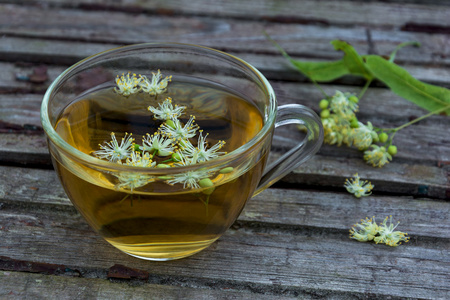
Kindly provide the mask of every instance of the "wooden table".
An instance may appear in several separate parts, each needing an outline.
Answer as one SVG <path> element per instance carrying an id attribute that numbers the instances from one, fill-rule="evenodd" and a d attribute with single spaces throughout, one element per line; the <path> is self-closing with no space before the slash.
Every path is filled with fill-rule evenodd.
<path id="1" fill-rule="evenodd" d="M 225 235 L 206 250 L 189 258 L 167 262 L 148 262 L 125 255 L 108 244 L 92 231 L 69 202 L 52 169 L 39 116 L 40 105 L 44 91 L 61 71 L 84 57 L 124 44 L 164 41 L 195 43 L 219 49 L 237 55 L 260 69 L 274 86 L 280 104 L 301 103 L 317 110 L 321 94 L 307 79 L 292 68 L 262 33 L 264 29 L 295 58 L 307 60 L 332 60 L 343 56 L 328 43 L 334 39 L 342 39 L 353 45 L 360 54 L 388 54 L 399 44 L 406 41 L 420 41 L 421 48 L 408 47 L 400 51 L 396 61 L 419 80 L 450 88 L 450 5 L 448 1 L 404 0 L 376 1 L 276 1 L 224 1 L 190 0 L 150 1 L 77 0 L 5 1 L 0 2 L 0 298 L 5 299 L 271 299 L 374 299 L 422 298 L 427 299 L 450 299 L 450 224 L 449 203 L 450 133 L 448 116 L 433 116 L 399 132 L 394 140 L 400 151 L 391 163 L 381 169 L 367 166 L 358 150 L 325 145 L 314 158 L 250 201 L 239 219 Z M 393 94 L 379 83 L 373 83 L 361 103 L 360 120 L 371 121 L 379 127 L 396 127 L 427 112 Z M 401 222 L 398 229 L 410 234 L 411 242 L 397 247 L 358 242 L 349 238 L 349 229 L 362 218 L 376 216 L 379 221 L 389 215 Z M 358 200 L 343 189 L 344 180 L 357 172 L 376 186 L 372 195 Z M 338 89 L 357 93 L 364 83 L 360 79 L 348 76 L 322 86 L 329 94 Z M 290 137 L 275 137 L 275 152 L 290 146 Z"/>

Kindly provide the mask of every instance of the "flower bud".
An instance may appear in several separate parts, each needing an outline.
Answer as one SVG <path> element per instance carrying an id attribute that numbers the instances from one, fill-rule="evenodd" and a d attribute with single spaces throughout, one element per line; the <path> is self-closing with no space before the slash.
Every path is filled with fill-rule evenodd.
<path id="1" fill-rule="evenodd" d="M 172 155 L 172 160 L 177 162 L 180 161 L 181 161 L 181 156 L 178 152 L 174 152 Z"/>
<path id="2" fill-rule="evenodd" d="M 173 129 L 177 128 L 176 127 L 174 122 L 170 119 L 169 119 L 165 121 L 166 125 L 172 128 Z"/>
<path id="3" fill-rule="evenodd" d="M 328 108 L 329 104 L 329 101 L 325 99 L 322 99 L 319 103 L 319 105 L 320 109 L 324 110 Z"/>
<path id="4" fill-rule="evenodd" d="M 355 96 L 351 96 L 347 99 L 350 101 L 354 103 L 358 103 L 359 101 L 359 99 Z"/>
<path id="5" fill-rule="evenodd" d="M 389 137 L 387 133 L 383 132 L 379 134 L 378 137 L 380 142 L 383 143 L 387 142 L 387 141 Z"/>
<path id="6" fill-rule="evenodd" d="M 166 164 L 161 163 L 156 166 L 158 168 L 170 168 L 170 166 Z"/>
<path id="7" fill-rule="evenodd" d="M 397 154 L 397 147 L 393 145 L 390 145 L 387 150 L 388 153 L 393 156 L 393 155 Z"/>
<path id="8" fill-rule="evenodd" d="M 218 172 L 221 174 L 225 174 L 230 173 L 232 172 L 234 168 L 232 167 L 227 167 L 222 169 Z"/>
<path id="9" fill-rule="evenodd" d="M 324 119 L 329 117 L 330 115 L 330 111 L 327 109 L 323 109 L 325 110 L 322 110 L 320 114 L 321 118 L 322 118 Z"/>

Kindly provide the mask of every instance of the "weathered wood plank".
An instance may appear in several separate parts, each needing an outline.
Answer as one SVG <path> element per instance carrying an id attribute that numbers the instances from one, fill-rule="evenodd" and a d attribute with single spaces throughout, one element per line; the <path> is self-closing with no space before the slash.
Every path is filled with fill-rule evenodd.
<path id="1" fill-rule="evenodd" d="M 398 53 L 397 60 L 402 63 L 450 64 L 449 53 L 450 40 L 446 34 L 431 34 L 385 30 L 373 30 L 367 31 L 366 27 L 335 27 L 299 24 L 268 23 L 242 20 L 212 18 L 208 17 L 162 17 L 144 14 L 139 15 L 116 12 L 68 10 L 52 8 L 30 10 L 29 8 L 15 5 L 4 5 L 0 11 L 0 34 L 12 37 L 28 37 L 32 38 L 68 40 L 114 44 L 118 45 L 148 42 L 163 42 L 169 39 L 174 42 L 199 44 L 233 52 L 269 53 L 278 54 L 277 50 L 263 35 L 264 30 L 280 43 L 291 55 L 332 59 L 336 59 L 342 55 L 329 44 L 330 40 L 341 39 L 352 44 L 360 54 L 376 53 L 387 55 L 399 44 L 406 41 L 418 41 L 423 45 L 419 48 L 408 47 Z M 7 53 L 7 57 L 11 57 L 15 53 Z"/>
<path id="2" fill-rule="evenodd" d="M 119 46 L 119 44 L 81 43 L 73 41 L 58 41 L 38 39 L 3 37 L 0 46 L 0 54 L 5 60 L 16 61 L 22 61 L 40 64 L 56 64 L 71 65 L 88 56 Z M 229 50 L 229 53 L 237 56 L 252 64 L 270 79 L 281 80 L 306 81 L 306 78 L 297 71 L 279 54 L 274 52 L 275 55 L 244 53 L 235 53 Z M 34 92 L 42 92 L 46 89 L 41 85 L 31 84 L 30 82 L 20 81 L 16 77 L 30 74 L 35 66 L 31 65 L 27 67 L 19 67 L 5 63 L 0 63 L 4 70 L 0 78 L 0 92 L 23 92 L 27 89 Z M 439 66 L 427 66 L 403 65 L 415 78 L 434 84 L 450 87 L 450 71 Z M 337 81 L 346 84 L 356 84 L 361 85 L 365 82 L 359 78 L 347 76 Z M 49 67 L 48 70 L 50 81 L 58 75 L 66 68 L 63 67 Z M 308 61 L 320 61 L 319 59 L 315 59 L 293 56 L 296 58 Z M 269 43 L 268 48 L 275 49 Z M 336 51 L 334 55 L 342 56 Z"/>
<path id="3" fill-rule="evenodd" d="M 434 5 L 425 5 L 405 3 L 404 2 L 387 4 L 383 1 L 338 1 L 321 1 L 319 5 L 316 1 L 310 0 L 299 2 L 294 0 L 251 1 L 240 2 L 224 1 L 198 0 L 194 2 L 183 0 L 151 1 L 141 1 L 135 0 L 122 3 L 112 0 L 79 0 L 75 1 L 65 0 L 47 0 L 45 4 L 72 7 L 82 7 L 86 9 L 101 9 L 114 8 L 118 10 L 128 10 L 132 12 L 146 12 L 169 14 L 209 15 L 217 17 L 251 18 L 282 22 L 315 23 L 330 25 L 349 26 L 356 25 L 399 28 L 410 23 L 448 26 L 450 22 L 448 18 L 449 8 L 447 4 L 434 1 Z M 31 0 L 21 0 L 20 3 L 35 3 Z"/>
<path id="4" fill-rule="evenodd" d="M 377 195 L 378 182 L 375 186 L 375 191 L 373 195 L 360 199 L 355 198 L 343 190 L 343 179 L 339 179 L 342 181 L 335 185 L 341 188 L 340 192 L 332 192 L 316 190 L 288 189 L 281 189 L 271 188 L 256 196 L 249 201 L 239 220 L 242 221 L 294 226 L 304 226 L 328 229 L 332 228 L 346 231 L 361 218 L 376 216 L 381 219 L 391 214 L 402 223 L 401 227 L 411 235 L 447 238 L 450 230 L 450 222 L 447 217 L 450 212 L 450 203 L 443 201 L 434 201 L 423 198 L 415 199 L 407 196 L 397 197 Z M 27 169 L 14 167 L 0 167 L 0 202 L 13 205 L 37 207 L 44 206 L 52 206 L 71 207 L 70 202 L 64 192 L 54 172 L 50 170 Z M 296 184 L 306 184 L 297 180 Z M 328 182 L 324 184 L 334 184 Z"/>
<path id="5" fill-rule="evenodd" d="M 253 297 L 258 297 L 258 299 L 273 299 L 273 295 L 267 295 L 255 293 L 248 291 L 241 291 L 224 286 L 218 287 L 186 287 L 181 284 L 174 285 L 166 284 L 153 284 L 146 282 L 113 281 L 102 278 L 82 278 L 48 275 L 26 273 L 9 271 L 0 272 L 0 280 L 2 284 L 0 287 L 0 298 L 5 299 L 105 299 L 195 299 L 203 300 L 210 299 L 249 299 Z M 294 297 L 276 295 L 277 299 L 291 299 Z M 314 299 L 305 295 L 301 295 L 303 299 Z M 334 299 L 346 299 L 341 296 Z"/>
<path id="6" fill-rule="evenodd" d="M 448 240 L 436 240 L 418 239 L 397 248 L 356 242 L 349 239 L 347 234 L 313 230 L 305 228 L 273 228 L 264 226 L 238 227 L 231 229 L 208 249 L 194 256 L 178 261 L 152 263 L 129 257 L 110 246 L 88 228 L 78 216 L 68 215 L 64 212 L 50 211 L 35 212 L 10 210 L 7 204 L 0 212 L 3 227 L 0 233 L 3 242 L 0 248 L 0 255 L 10 259 L 22 259 L 66 266 L 85 274 L 98 269 L 106 270 L 116 263 L 151 273 L 157 279 L 170 277 L 184 282 L 188 286 L 224 284 L 244 290 L 256 287 L 262 291 L 276 290 L 297 293 L 306 290 L 321 291 L 325 293 L 347 293 L 352 296 L 362 295 L 428 298 L 447 298 L 450 292 L 448 268 L 450 265 Z"/>

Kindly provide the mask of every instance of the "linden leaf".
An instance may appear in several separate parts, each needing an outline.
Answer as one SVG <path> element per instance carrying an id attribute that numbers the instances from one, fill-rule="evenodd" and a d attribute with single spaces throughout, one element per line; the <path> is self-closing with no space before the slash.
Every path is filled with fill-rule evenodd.
<path id="1" fill-rule="evenodd" d="M 450 90 L 445 88 L 424 83 L 416 79 L 401 67 L 376 55 L 369 55 L 364 57 L 366 66 L 375 77 L 383 82 L 396 94 L 431 112 L 441 110 L 448 115 L 450 115 L 450 109 L 446 109 L 450 104 Z"/>
<path id="2" fill-rule="evenodd" d="M 323 82 L 328 82 L 334 80 L 343 76 L 349 73 L 347 68 L 343 60 L 328 62 L 308 62 L 296 60 L 288 58 L 291 63 L 302 73 L 314 81 Z"/>
<path id="3" fill-rule="evenodd" d="M 344 56 L 343 61 L 348 70 L 348 74 L 349 73 L 353 75 L 362 76 L 369 80 L 373 79 L 373 75 L 370 72 L 365 66 L 364 62 L 362 58 L 352 46 L 346 42 L 339 40 L 334 40 L 330 42 L 336 50 L 344 51 Z"/>
<path id="4" fill-rule="evenodd" d="M 287 60 L 299 71 L 309 78 L 311 81 L 326 82 L 331 81 L 349 73 L 347 68 L 343 60 L 328 62 L 309 62 L 292 59 L 282 47 L 277 43 L 266 33 L 264 33 L 268 39 L 272 42 Z"/>

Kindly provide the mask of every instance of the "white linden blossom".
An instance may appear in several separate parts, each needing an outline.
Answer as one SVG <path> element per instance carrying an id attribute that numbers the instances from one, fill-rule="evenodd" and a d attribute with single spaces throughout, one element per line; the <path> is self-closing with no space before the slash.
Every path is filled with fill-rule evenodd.
<path id="1" fill-rule="evenodd" d="M 171 80 L 172 76 L 166 76 L 163 80 L 160 70 L 158 70 L 157 73 L 152 72 L 152 80 L 150 80 L 144 75 L 140 75 L 141 82 L 140 83 L 141 90 L 151 95 L 156 95 L 161 94 L 165 92 L 168 84 Z"/>
<path id="2" fill-rule="evenodd" d="M 361 224 L 355 224 L 350 231 L 350 238 L 355 239 L 361 242 L 365 242 L 373 240 L 377 234 L 379 232 L 380 228 L 376 223 L 375 221 L 375 217 L 372 217 L 372 219 L 361 220 Z"/>
<path id="3" fill-rule="evenodd" d="M 368 122 L 367 126 L 360 122 L 358 122 L 358 128 L 354 128 L 352 131 L 353 141 L 353 145 L 359 149 L 359 150 L 363 150 L 368 148 L 372 143 L 373 139 L 373 127 L 371 123 L 372 122 Z"/>
<path id="4" fill-rule="evenodd" d="M 114 88 L 114 91 L 124 96 L 128 96 L 135 93 L 139 92 L 140 88 L 139 85 L 141 80 L 136 77 L 136 74 L 132 74 L 130 78 L 130 73 L 125 74 L 127 75 L 124 74 L 123 73 L 121 77 L 117 76 L 116 81 L 117 87 Z"/>
<path id="5" fill-rule="evenodd" d="M 344 186 L 347 190 L 350 193 L 355 195 L 355 197 L 359 198 L 363 196 L 367 196 L 371 194 L 371 190 L 372 190 L 374 186 L 369 182 L 367 181 L 360 181 L 360 178 L 357 173 L 355 175 L 354 173 L 354 178 L 350 180 L 346 179 Z"/>
<path id="6" fill-rule="evenodd" d="M 213 146 L 207 150 L 207 143 L 205 140 L 208 134 L 203 136 L 201 131 L 199 135 L 197 147 L 193 146 L 189 140 L 183 142 L 182 154 L 187 157 L 191 159 L 195 162 L 203 162 L 218 157 L 219 155 L 226 154 L 226 152 L 217 152 L 224 146 L 225 142 L 224 141 L 220 141 Z"/>
<path id="7" fill-rule="evenodd" d="M 183 124 L 178 120 L 174 120 L 173 125 L 173 126 L 169 125 L 165 123 L 161 126 L 161 132 L 168 137 L 177 141 L 181 141 L 186 140 L 195 136 L 198 128 L 198 125 L 194 124 L 195 118 L 194 116 L 190 116 L 190 118 L 187 123 L 183 126 Z"/>
<path id="8" fill-rule="evenodd" d="M 119 190 L 122 189 L 126 189 L 131 191 L 132 192 L 137 188 L 141 187 L 149 183 L 152 177 L 141 173 L 133 172 L 122 172 L 117 175 L 117 177 L 120 183 L 116 185 L 115 184 L 115 189 Z"/>
<path id="9" fill-rule="evenodd" d="M 156 108 L 152 106 L 149 106 L 148 109 L 150 111 L 154 114 L 154 118 L 157 119 L 165 121 L 165 120 L 176 119 L 180 116 L 181 116 L 183 112 L 186 108 L 185 106 L 181 106 L 175 105 L 175 108 L 172 104 L 172 98 L 169 97 L 165 99 L 165 100 L 162 104 L 160 103 L 158 104 L 159 108 Z"/>
<path id="10" fill-rule="evenodd" d="M 152 161 L 152 156 L 148 153 L 143 152 L 143 154 L 140 153 L 134 150 L 130 157 L 126 159 L 126 165 L 130 166 L 145 167 L 149 168 L 150 167 L 154 167 L 156 164 L 156 162 Z"/>
<path id="11" fill-rule="evenodd" d="M 374 149 L 370 150 L 366 150 L 364 153 L 364 160 L 369 164 L 370 164 L 374 167 L 381 167 L 388 163 L 391 159 L 392 161 L 392 156 L 387 152 L 385 147 L 372 144 L 370 147 Z"/>
<path id="12" fill-rule="evenodd" d="M 141 150 L 149 152 L 155 155 L 155 154 L 159 156 L 166 156 L 171 155 L 174 151 L 173 140 L 170 138 L 161 135 L 157 133 L 156 133 L 152 135 L 148 134 L 147 135 L 143 140 L 143 146 L 140 146 Z"/>
<path id="13" fill-rule="evenodd" d="M 212 172 L 204 169 L 201 169 L 197 170 L 189 171 L 179 174 L 173 175 L 173 178 L 167 181 L 167 183 L 172 185 L 177 184 L 183 184 L 183 188 L 189 188 L 196 189 L 200 188 L 199 182 L 203 179 L 208 178 L 211 174 Z M 190 161 L 186 163 L 190 164 Z"/>
<path id="14" fill-rule="evenodd" d="M 100 158 L 106 159 L 112 162 L 117 162 L 130 157 L 132 153 L 133 143 L 134 139 L 132 138 L 132 134 L 125 133 L 125 135 L 122 139 L 120 145 L 119 144 L 115 136 L 114 132 L 111 132 L 111 138 L 112 140 L 104 145 L 99 145 L 101 149 L 94 152 L 94 154 Z"/>
<path id="15" fill-rule="evenodd" d="M 347 119 L 353 118 L 354 114 L 354 113 L 358 111 L 358 105 L 354 102 L 350 101 L 347 96 L 349 96 L 337 90 L 335 94 L 330 101 L 330 110 L 339 115 Z"/>
<path id="16" fill-rule="evenodd" d="M 142 173 L 132 172 L 121 172 L 117 175 L 115 175 L 118 179 L 120 183 L 115 186 L 116 189 L 129 189 L 132 193 L 135 189 L 145 185 L 150 182 L 151 176 Z M 130 157 L 126 159 L 126 165 L 131 166 L 150 168 L 155 166 L 157 162 L 153 162 L 149 153 L 144 153 L 141 155 L 138 151 L 133 151 Z"/>
<path id="17" fill-rule="evenodd" d="M 394 229 L 398 226 L 399 222 L 394 226 L 392 222 L 392 216 L 389 217 L 391 218 L 386 217 L 381 226 L 380 225 L 379 236 L 375 237 L 374 240 L 377 244 L 380 243 L 384 243 L 389 246 L 395 247 L 401 244 L 401 241 L 409 242 L 409 237 L 406 237 L 407 233 L 405 233 L 398 231 L 394 231 Z M 388 218 L 390 223 L 391 224 L 387 225 Z"/>

